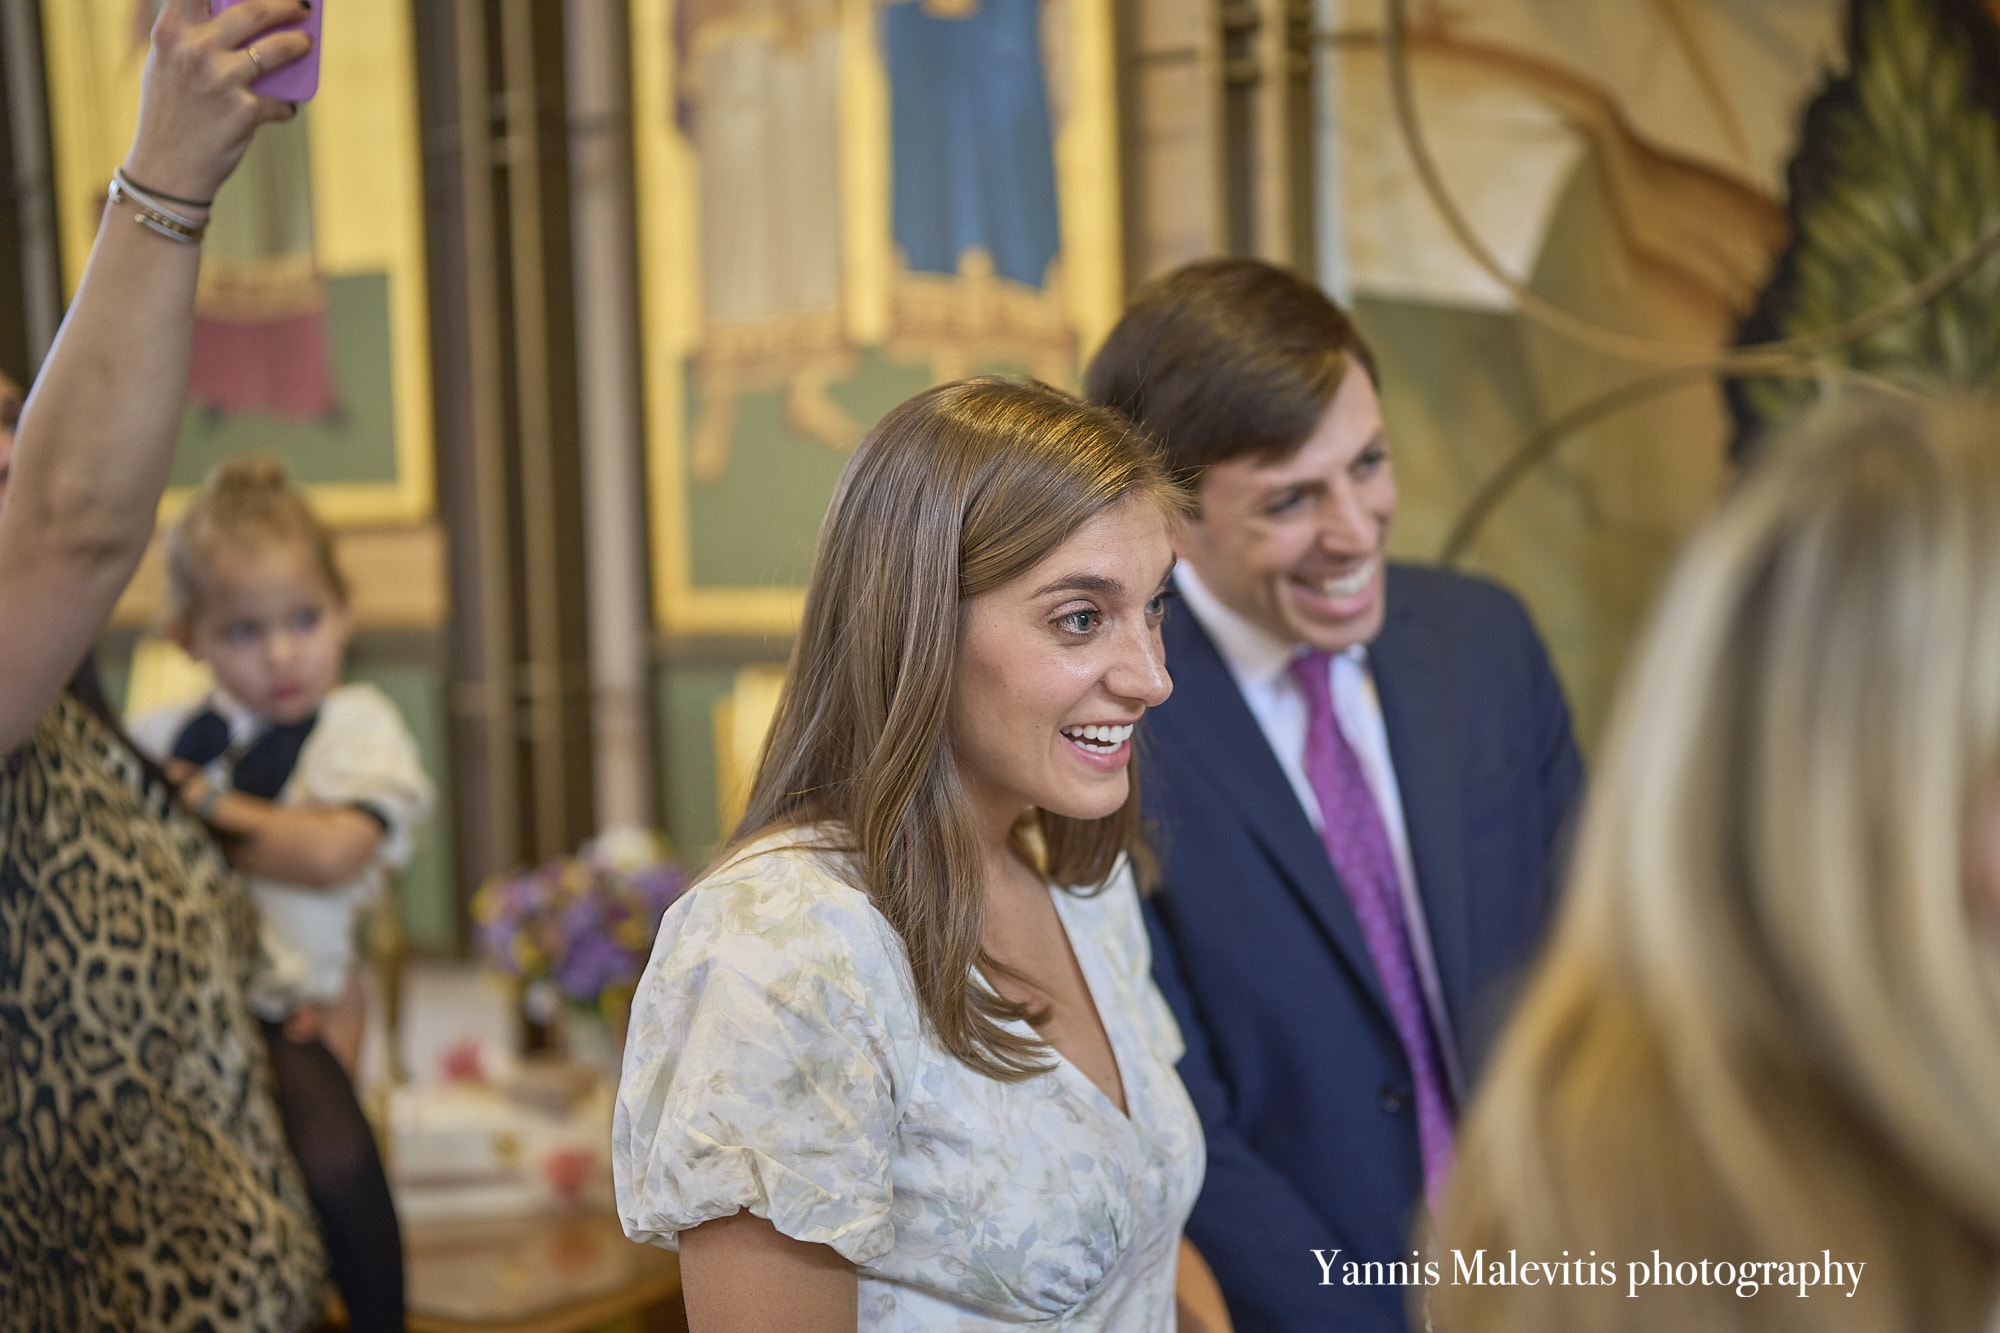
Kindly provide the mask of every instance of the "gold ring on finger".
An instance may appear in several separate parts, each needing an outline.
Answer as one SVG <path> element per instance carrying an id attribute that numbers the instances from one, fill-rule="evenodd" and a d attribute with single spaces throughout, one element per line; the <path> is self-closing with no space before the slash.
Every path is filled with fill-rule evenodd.
<path id="1" fill-rule="evenodd" d="M 245 47 L 245 53 L 253 63 L 259 76 L 265 73 L 265 69 L 254 45 Z"/>

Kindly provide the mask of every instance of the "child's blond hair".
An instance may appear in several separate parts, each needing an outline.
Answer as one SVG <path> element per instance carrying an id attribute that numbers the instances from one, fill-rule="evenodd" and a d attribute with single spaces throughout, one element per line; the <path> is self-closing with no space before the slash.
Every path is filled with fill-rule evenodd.
<path id="1" fill-rule="evenodd" d="M 225 460 L 213 468 L 191 504 L 165 535 L 168 620 L 185 621 L 199 610 L 202 594 L 217 554 L 226 549 L 242 550 L 294 542 L 305 544 L 329 590 L 344 604 L 349 590 L 336 560 L 331 533 L 315 514 L 304 494 L 292 483 L 282 462 L 268 454 L 245 454 Z"/>

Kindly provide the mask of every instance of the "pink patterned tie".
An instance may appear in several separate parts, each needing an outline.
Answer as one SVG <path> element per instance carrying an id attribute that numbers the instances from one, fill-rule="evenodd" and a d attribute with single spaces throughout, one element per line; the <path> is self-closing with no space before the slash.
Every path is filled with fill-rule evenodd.
<path id="1" fill-rule="evenodd" d="M 1407 931 L 1396 867 L 1381 814 L 1359 763 L 1337 723 L 1331 695 L 1329 654 L 1315 649 L 1294 660 L 1290 668 L 1310 708 L 1304 767 L 1323 815 L 1323 839 L 1329 858 L 1351 901 L 1412 1072 L 1417 1128 L 1426 1195 L 1435 1213 L 1450 1173 L 1454 1156 L 1452 1116 L 1441 1055 L 1427 1009 Z"/>

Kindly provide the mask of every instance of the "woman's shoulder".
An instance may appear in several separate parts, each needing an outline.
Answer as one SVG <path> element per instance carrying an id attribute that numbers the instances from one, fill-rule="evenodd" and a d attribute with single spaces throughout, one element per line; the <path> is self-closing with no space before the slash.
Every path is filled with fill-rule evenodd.
<path id="1" fill-rule="evenodd" d="M 673 1052 L 676 1063 L 699 1058 L 698 1052 L 741 1063 L 744 1043 L 811 1063 L 829 1052 L 864 1047 L 897 1084 L 896 1072 L 920 1056 L 921 1017 L 905 951 L 887 919 L 839 871 L 836 842 L 804 829 L 751 840 L 684 892 L 667 911 L 635 999 L 626 1068 L 630 1077 L 634 1052 Z M 715 1021 L 729 1037 L 720 1046 L 702 1036 Z"/>
<path id="2" fill-rule="evenodd" d="M 91 787 L 99 799 L 112 794 L 122 819 L 131 816 L 127 804 L 144 804 L 157 814 L 165 809 L 165 791 L 151 782 L 138 754 L 128 747 L 111 725 L 67 691 L 46 710 L 29 736 L 6 757 L 0 772 L 11 777 L 32 769 L 40 772 L 46 787 Z"/>
<path id="3" fill-rule="evenodd" d="M 625 1229 L 634 1239 L 668 1241 L 700 1223 L 748 1209 L 794 1239 L 827 1244 L 856 1264 L 878 1261 L 894 1246 L 892 1165 L 903 1101 L 924 1058 L 920 1022 L 904 956 L 886 922 L 843 870 L 840 839 L 831 829 L 808 827 L 760 835 L 732 851 L 670 908 L 633 1006 L 613 1131 L 614 1172 Z"/>
<path id="4" fill-rule="evenodd" d="M 766 902 L 776 905 L 829 903 L 837 910 L 875 912 L 862 886 L 849 839 L 837 824 L 810 824 L 761 832 L 724 853 L 689 889 L 689 893 L 721 894 L 746 902 Z"/>
<path id="5" fill-rule="evenodd" d="M 9 775 L 47 765 L 65 750 L 79 744 L 89 731 L 91 719 L 87 711 L 65 691 L 43 712 L 27 735 L 6 754 L 0 772 Z"/>
<path id="6" fill-rule="evenodd" d="M 867 970 L 904 961 L 899 938 L 860 886 L 846 839 L 835 825 L 810 825 L 762 833 L 731 852 L 680 896 L 663 927 L 677 953 L 745 962 L 770 954 L 795 965 L 810 959 Z"/>

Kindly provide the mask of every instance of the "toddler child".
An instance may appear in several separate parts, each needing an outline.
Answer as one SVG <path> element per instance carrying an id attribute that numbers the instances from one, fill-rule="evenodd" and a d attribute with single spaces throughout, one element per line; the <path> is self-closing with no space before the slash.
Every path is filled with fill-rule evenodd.
<path id="1" fill-rule="evenodd" d="M 169 637 L 215 673 L 213 693 L 196 705 L 152 712 L 131 724 L 134 741 L 164 764 L 183 801 L 215 829 L 232 864 L 249 876 L 260 917 L 260 956 L 249 999 L 265 1027 L 279 1106 L 325 1234 L 334 1278 L 356 1331 L 402 1327 L 401 1241 L 381 1161 L 352 1084 L 363 1015 L 354 939 L 357 915 L 380 895 L 387 867 L 406 865 L 414 833 L 433 797 L 409 732 L 394 705 L 372 686 L 339 682 L 352 619 L 329 535 L 276 461 L 251 455 L 219 464 L 166 539 Z"/>

